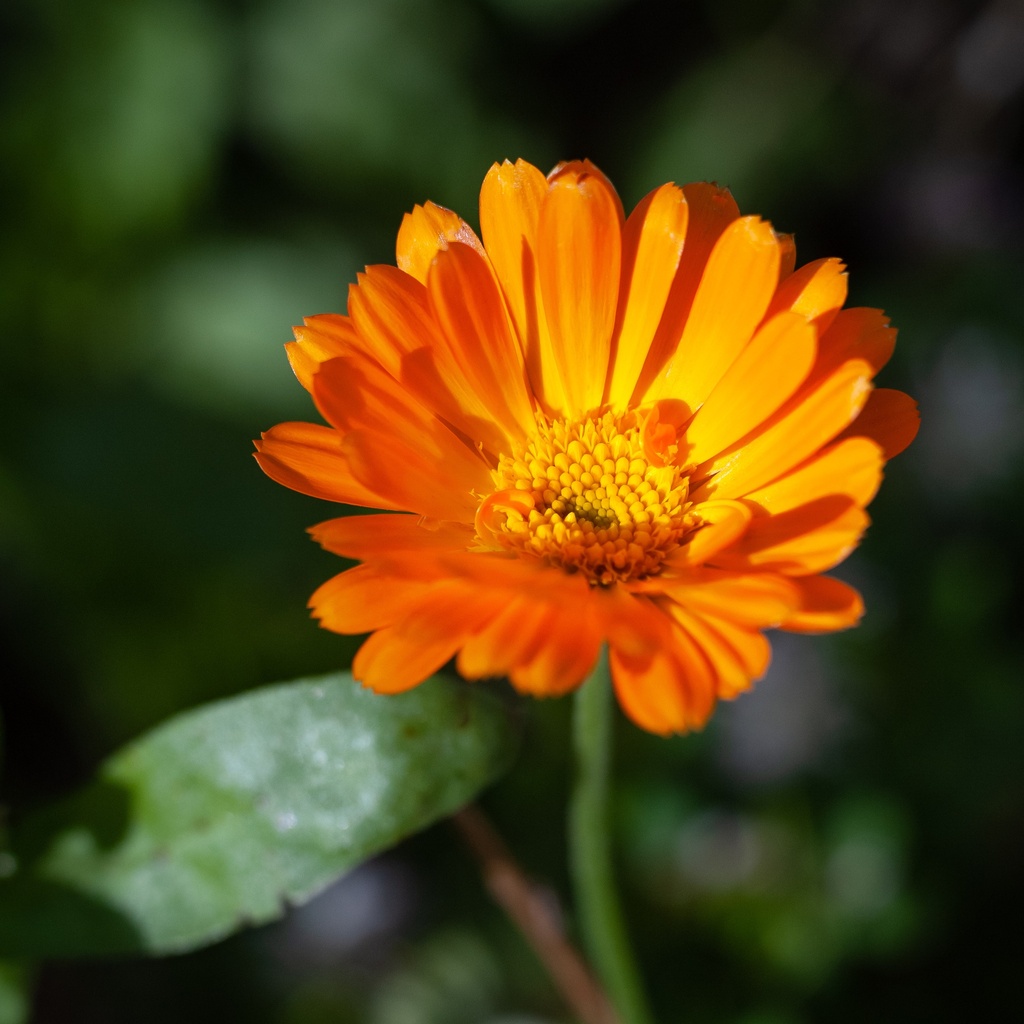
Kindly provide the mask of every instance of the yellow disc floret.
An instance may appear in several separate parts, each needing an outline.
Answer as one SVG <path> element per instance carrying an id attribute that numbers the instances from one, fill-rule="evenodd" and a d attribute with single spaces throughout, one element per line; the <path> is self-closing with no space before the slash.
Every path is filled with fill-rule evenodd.
<path id="1" fill-rule="evenodd" d="M 484 499 L 476 517 L 480 545 L 533 556 L 568 570 L 583 572 L 594 585 L 652 576 L 660 570 L 665 559 L 699 522 L 688 508 L 688 479 L 683 469 L 646 453 L 637 413 L 607 413 L 575 421 L 538 419 L 536 431 L 509 453 L 501 455 L 492 474 L 496 490 Z"/>

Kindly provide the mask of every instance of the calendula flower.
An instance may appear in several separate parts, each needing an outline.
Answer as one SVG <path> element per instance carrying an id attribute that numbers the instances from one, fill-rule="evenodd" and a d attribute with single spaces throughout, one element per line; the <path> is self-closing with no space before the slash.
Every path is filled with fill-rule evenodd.
<path id="1" fill-rule="evenodd" d="M 627 218 L 612 184 L 588 161 L 561 164 L 547 177 L 524 160 L 491 167 L 480 196 L 480 237 L 457 214 L 429 202 L 405 217 L 397 237 L 397 265 L 370 266 L 349 291 L 348 314 L 310 317 L 287 347 L 292 367 L 329 426 L 287 422 L 263 434 L 256 457 L 270 477 L 307 495 L 388 512 L 330 519 L 310 531 L 327 551 L 360 561 L 316 590 L 309 605 L 324 627 L 344 634 L 371 633 L 352 664 L 355 676 L 376 691 L 398 692 L 416 685 L 452 658 L 466 679 L 506 675 L 518 690 L 540 696 L 570 692 L 586 678 L 606 643 L 618 702 L 636 724 L 662 734 L 703 724 L 718 698 L 732 698 L 765 672 L 770 654 L 765 628 L 822 633 L 854 625 L 863 612 L 858 592 L 824 572 L 845 558 L 860 540 L 885 461 L 911 442 L 919 421 L 913 400 L 899 391 L 872 388 L 872 378 L 892 353 L 895 332 L 878 309 L 845 308 L 846 276 L 838 259 L 822 259 L 796 270 L 793 241 L 756 216 L 741 216 L 729 192 L 712 184 L 663 185 L 646 196 Z"/>

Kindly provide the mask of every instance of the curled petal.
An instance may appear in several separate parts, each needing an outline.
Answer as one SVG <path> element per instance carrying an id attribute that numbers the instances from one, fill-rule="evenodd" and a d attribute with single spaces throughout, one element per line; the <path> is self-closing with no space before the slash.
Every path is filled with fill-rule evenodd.
<path id="1" fill-rule="evenodd" d="M 920 414 L 916 402 L 909 396 L 902 392 L 890 389 L 876 389 L 871 395 L 859 416 L 840 436 L 840 440 L 852 437 L 860 437 L 869 439 L 880 445 L 885 459 L 890 459 L 901 453 L 914 439 L 920 426 Z"/>
<path id="2" fill-rule="evenodd" d="M 863 600 L 858 592 L 846 583 L 829 576 L 810 576 L 796 581 L 800 602 L 796 610 L 781 624 L 781 628 L 791 632 L 808 633 L 830 632 L 847 628 L 857 624 L 864 612 Z"/>

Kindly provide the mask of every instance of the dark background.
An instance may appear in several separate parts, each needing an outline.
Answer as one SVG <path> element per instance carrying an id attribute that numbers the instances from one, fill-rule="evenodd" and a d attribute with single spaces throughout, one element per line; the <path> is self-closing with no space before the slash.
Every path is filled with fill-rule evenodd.
<path id="1" fill-rule="evenodd" d="M 0 11 L 0 644 L 4 752 L 0 797 L 13 818 L 83 781 L 108 751 L 176 711 L 254 686 L 346 666 L 354 643 L 317 630 L 303 608 L 310 592 L 340 566 L 302 533 L 334 510 L 266 480 L 250 457 L 250 439 L 280 420 L 313 417 L 280 347 L 301 315 L 345 308 L 347 284 L 365 263 L 390 261 L 402 212 L 430 197 L 476 222 L 476 191 L 491 161 L 522 156 L 546 170 L 561 158 L 589 156 L 613 178 L 628 208 L 660 182 L 713 179 L 731 187 L 742 209 L 796 234 L 800 262 L 836 254 L 850 265 L 851 304 L 883 306 L 901 331 L 896 356 L 879 381 L 919 397 L 925 423 L 914 447 L 890 466 L 866 542 L 838 573 L 864 590 L 869 611 L 861 629 L 831 639 L 779 637 L 770 677 L 695 737 L 659 740 L 620 722 L 615 810 L 624 894 L 660 1021 L 669 1024 L 823 1024 L 1007 1020 L 1019 1013 L 1024 844 L 1024 705 L 1021 614 L 1024 426 L 1022 109 L 1024 14 L 1021 3 L 582 0 L 7 0 Z M 569 1021 L 528 952 L 483 894 L 473 864 L 443 823 L 362 869 L 283 922 L 188 956 L 159 961 L 52 963 L 39 970 L 33 1023 L 247 1021 L 257 1024 L 556 1024 Z M 567 902 L 561 822 L 569 778 L 567 701 L 530 705 L 524 758 L 483 801 L 528 869 Z"/>

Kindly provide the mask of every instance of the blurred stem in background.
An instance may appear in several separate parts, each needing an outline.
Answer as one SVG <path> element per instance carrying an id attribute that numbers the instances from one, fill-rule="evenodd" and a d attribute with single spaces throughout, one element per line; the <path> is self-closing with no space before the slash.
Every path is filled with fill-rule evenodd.
<path id="1" fill-rule="evenodd" d="M 527 877 L 493 826 L 479 808 L 471 804 L 453 815 L 453 822 L 472 852 L 480 861 L 485 883 L 493 898 L 509 916 L 531 946 L 565 1000 L 584 1024 L 620 1024 L 607 996 L 565 934 L 557 911 L 548 895 Z"/>
<path id="2" fill-rule="evenodd" d="M 624 1024 L 654 1024 L 627 936 L 614 879 L 609 826 L 608 799 L 613 707 L 607 649 L 603 649 L 595 669 L 574 696 L 573 740 L 577 774 L 569 811 L 569 854 L 577 914 L 586 949 Z"/>

